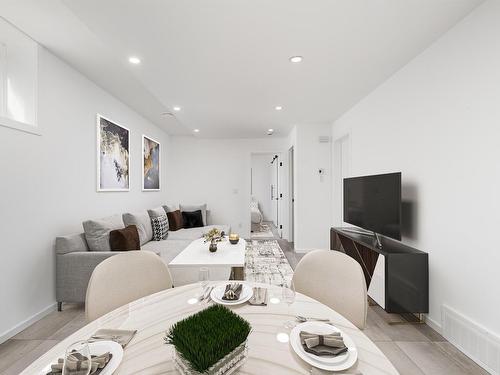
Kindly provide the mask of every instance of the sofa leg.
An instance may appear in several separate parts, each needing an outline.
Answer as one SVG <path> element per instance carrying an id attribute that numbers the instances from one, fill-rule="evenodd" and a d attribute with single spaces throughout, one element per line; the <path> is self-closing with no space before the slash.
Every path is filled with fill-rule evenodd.
<path id="1" fill-rule="evenodd" d="M 57 309 L 60 313 L 62 310 L 62 302 L 57 302 Z"/>

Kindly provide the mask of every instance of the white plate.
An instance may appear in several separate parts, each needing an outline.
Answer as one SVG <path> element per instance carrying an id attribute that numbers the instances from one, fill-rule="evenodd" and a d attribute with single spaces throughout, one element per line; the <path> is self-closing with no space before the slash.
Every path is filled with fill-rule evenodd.
<path id="1" fill-rule="evenodd" d="M 356 363 L 357 359 L 357 349 L 352 339 L 339 329 L 331 325 L 319 322 L 310 321 L 299 324 L 292 329 L 290 336 L 290 343 L 292 348 L 299 357 L 308 363 L 317 368 L 329 371 L 340 371 L 348 369 Z M 305 351 L 300 341 L 300 331 L 305 331 L 313 333 L 324 334 L 330 334 L 336 332 L 340 332 L 343 338 L 345 344 L 348 348 L 348 351 L 344 354 L 333 357 L 323 357 L 312 354 Z"/>
<path id="2" fill-rule="evenodd" d="M 217 286 L 211 291 L 210 296 L 213 301 L 218 304 L 227 305 L 236 305 L 244 303 L 248 301 L 252 297 L 253 293 L 253 288 L 252 288 L 244 283 L 242 283 L 243 287 L 242 286 L 242 291 L 238 300 L 234 301 L 227 301 L 222 299 L 225 291 L 226 286 L 229 282 Z"/>
<path id="3" fill-rule="evenodd" d="M 112 358 L 101 372 L 100 375 L 112 375 L 115 370 L 117 369 L 121 362 L 123 357 L 123 349 L 121 345 L 113 341 L 98 341 L 88 343 L 91 355 L 100 355 L 109 352 L 112 354 Z M 56 362 L 59 358 L 64 358 L 64 353 L 59 356 L 51 361 L 44 369 L 40 374 L 45 375 L 51 371 L 51 365 Z"/>

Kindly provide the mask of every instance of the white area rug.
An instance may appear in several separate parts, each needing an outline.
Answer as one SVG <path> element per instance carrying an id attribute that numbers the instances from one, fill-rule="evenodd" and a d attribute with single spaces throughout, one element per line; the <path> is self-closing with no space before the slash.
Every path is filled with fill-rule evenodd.
<path id="1" fill-rule="evenodd" d="M 247 242 L 245 261 L 245 280 L 255 282 L 270 283 L 274 285 L 281 285 L 285 282 L 289 282 L 293 275 L 293 271 L 285 255 L 276 240 L 252 240 Z"/>
<path id="2" fill-rule="evenodd" d="M 251 234 L 251 239 L 271 238 L 275 237 L 274 236 L 271 229 L 269 225 L 264 223 L 260 223 L 257 227 Z"/>

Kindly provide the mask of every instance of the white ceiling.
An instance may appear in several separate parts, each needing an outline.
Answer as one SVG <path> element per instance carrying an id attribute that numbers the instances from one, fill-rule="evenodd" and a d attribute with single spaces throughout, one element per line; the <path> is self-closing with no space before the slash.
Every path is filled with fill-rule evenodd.
<path id="1" fill-rule="evenodd" d="M 275 135 L 286 135 L 294 124 L 332 122 L 419 53 L 482 2 L 480 0 L 173 0 L 0 0 L 0 15 L 7 19 L 143 115 L 172 134 L 192 134 L 193 129 L 200 128 L 199 137 L 221 137 L 232 138 L 265 136 L 268 128 L 275 128 Z M 174 117 L 160 115 L 176 105 L 183 107 Z M 126 61 L 131 54 L 140 57 L 143 63 L 135 67 Z M 293 64 L 287 60 L 294 55 L 303 55 L 303 63 Z M 284 106 L 282 111 L 274 110 L 277 105 Z"/>

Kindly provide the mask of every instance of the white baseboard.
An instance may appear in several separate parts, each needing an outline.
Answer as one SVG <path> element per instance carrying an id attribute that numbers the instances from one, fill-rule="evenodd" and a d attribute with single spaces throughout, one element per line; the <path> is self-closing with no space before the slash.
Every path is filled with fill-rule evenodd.
<path id="1" fill-rule="evenodd" d="M 57 303 L 54 303 L 45 308 L 41 311 L 35 314 L 24 321 L 20 323 L 14 327 L 0 334 L 0 344 L 6 341 L 17 334 L 31 325 L 44 317 L 57 309 Z"/>
<path id="2" fill-rule="evenodd" d="M 479 365 L 492 374 L 500 375 L 500 337 L 489 331 L 484 327 L 475 322 L 448 306 L 442 305 L 442 334 L 446 339 Z"/>

